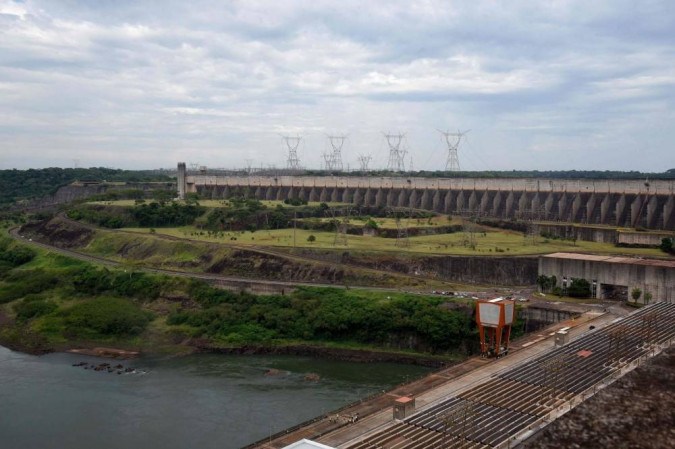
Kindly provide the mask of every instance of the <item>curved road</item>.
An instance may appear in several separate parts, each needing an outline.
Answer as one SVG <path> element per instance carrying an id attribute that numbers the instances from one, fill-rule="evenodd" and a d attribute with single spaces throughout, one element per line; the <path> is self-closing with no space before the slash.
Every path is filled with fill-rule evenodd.
<path id="1" fill-rule="evenodd" d="M 152 237 L 173 241 L 189 242 L 203 244 L 212 244 L 221 245 L 230 248 L 283 258 L 284 259 L 293 260 L 305 263 L 310 262 L 331 266 L 339 265 L 340 267 L 382 275 L 392 276 L 409 279 L 413 279 L 425 282 L 431 281 L 447 285 L 449 287 L 456 285 L 440 279 L 411 274 L 399 273 L 373 268 L 365 267 L 355 264 L 328 261 L 319 257 L 313 257 L 309 255 L 304 255 L 300 256 L 281 251 L 255 245 L 222 244 L 217 242 L 212 242 L 195 239 L 175 237 L 165 234 L 157 233 Z M 104 229 L 85 223 L 71 219 L 63 212 L 60 212 L 56 215 L 61 219 L 73 225 L 96 231 L 113 232 L 118 233 L 135 234 L 147 236 L 150 234 L 135 231 L 112 229 Z M 307 285 L 327 285 L 336 286 L 336 284 L 321 284 L 307 283 Z"/>
<path id="2" fill-rule="evenodd" d="M 279 281 L 249 278 L 202 273 L 197 273 L 167 269 L 143 267 L 133 267 L 139 271 L 174 276 L 186 277 L 210 281 L 231 282 L 271 286 L 281 288 L 291 288 L 299 286 L 341 288 L 349 288 L 348 286 L 337 284 Z M 18 226 L 9 230 L 9 236 L 21 242 L 84 261 L 110 266 L 124 268 L 124 263 L 102 257 L 62 248 L 25 238 L 20 235 Z M 254 249 L 244 246 L 226 245 L 229 247 L 282 257 L 288 259 L 304 260 L 303 258 L 290 256 L 279 252 Z M 360 286 L 353 285 L 354 288 L 366 288 L 372 290 L 398 292 L 400 289 L 380 287 Z M 205 242 L 188 239 L 181 239 L 176 237 L 163 235 L 154 236 L 171 240 L 205 243 Z M 393 273 L 342 264 L 351 268 L 383 274 L 391 275 Z M 98 230 L 98 228 L 75 221 L 77 225 L 86 227 L 93 230 Z M 333 265 L 325 260 L 316 261 L 328 265 Z M 132 231 L 124 231 L 112 230 L 116 232 L 135 233 Z M 398 275 L 409 278 L 413 276 Z M 62 216 L 67 221 L 73 221 Z"/>

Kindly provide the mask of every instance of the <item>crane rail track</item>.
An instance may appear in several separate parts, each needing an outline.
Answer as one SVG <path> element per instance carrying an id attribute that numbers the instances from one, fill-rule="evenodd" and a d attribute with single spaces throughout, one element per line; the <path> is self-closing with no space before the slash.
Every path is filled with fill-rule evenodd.
<path id="1" fill-rule="evenodd" d="M 479 449 L 510 446 L 512 441 L 516 441 L 547 421 L 558 411 L 567 406 L 572 406 L 595 393 L 598 388 L 618 377 L 643 359 L 670 345 L 675 336 L 675 303 L 657 302 L 641 309 L 599 330 L 585 334 L 567 345 L 552 350 L 525 363 L 509 369 L 468 390 L 443 400 L 426 409 L 354 443 L 341 446 L 347 449 L 427 449 L 436 448 Z"/>

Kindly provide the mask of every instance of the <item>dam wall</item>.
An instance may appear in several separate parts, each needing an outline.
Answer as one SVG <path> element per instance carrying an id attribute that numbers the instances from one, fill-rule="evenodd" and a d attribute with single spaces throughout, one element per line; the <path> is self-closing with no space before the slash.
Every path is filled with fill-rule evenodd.
<path id="1" fill-rule="evenodd" d="M 642 227 L 646 229 L 675 230 L 675 180 L 657 180 L 647 183 L 642 180 L 594 180 L 502 178 L 446 178 L 301 176 L 219 176 L 184 174 L 185 185 L 178 187 L 179 191 L 199 193 L 202 197 L 215 199 L 243 196 L 255 197 L 261 200 L 281 200 L 296 198 L 308 201 L 348 203 L 363 206 L 416 208 L 448 214 L 464 214 L 502 219 L 530 218 L 539 220 L 608 225 L 622 227 Z"/>

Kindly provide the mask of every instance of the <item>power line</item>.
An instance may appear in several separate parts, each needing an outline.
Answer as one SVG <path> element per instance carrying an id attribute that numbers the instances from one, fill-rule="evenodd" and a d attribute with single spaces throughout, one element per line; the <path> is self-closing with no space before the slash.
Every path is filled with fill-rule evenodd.
<path id="1" fill-rule="evenodd" d="M 284 141 L 288 151 L 287 160 L 287 168 L 291 170 L 297 170 L 301 169 L 300 162 L 297 152 L 297 150 L 303 138 L 299 136 L 281 136 Z"/>
<path id="2" fill-rule="evenodd" d="M 450 133 L 452 132 L 437 130 L 444 136 L 448 149 L 448 156 L 446 162 L 446 171 L 460 171 L 460 166 L 458 156 L 458 151 L 459 147 L 462 137 L 466 135 L 470 131 L 468 130 L 464 132 L 458 131 L 455 133 Z"/>
<path id="3" fill-rule="evenodd" d="M 384 134 L 389 150 L 389 158 L 387 168 L 390 171 L 397 171 L 401 172 L 405 171 L 405 161 L 404 159 L 407 152 L 402 146 L 403 140 L 406 134 Z"/>

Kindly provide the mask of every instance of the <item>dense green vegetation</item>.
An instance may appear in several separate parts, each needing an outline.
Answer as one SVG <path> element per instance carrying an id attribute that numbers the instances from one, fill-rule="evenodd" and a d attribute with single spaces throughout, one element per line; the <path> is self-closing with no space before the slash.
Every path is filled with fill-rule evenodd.
<path id="1" fill-rule="evenodd" d="M 559 296 L 563 296 L 565 294 L 573 298 L 587 298 L 591 297 L 591 285 L 587 280 L 580 278 L 570 278 L 570 284 L 565 288 L 557 285 L 558 279 L 554 276 L 538 275 L 536 282 L 541 292 L 552 293 Z"/>
<path id="2" fill-rule="evenodd" d="M 35 257 L 35 252 L 28 247 L 13 245 L 11 239 L 4 236 L 0 238 L 0 275 L 1 275 L 13 268 L 29 262 Z"/>
<path id="3" fill-rule="evenodd" d="M 662 251 L 669 254 L 675 254 L 675 239 L 666 237 L 662 239 L 660 246 L 661 251 Z"/>
<path id="4" fill-rule="evenodd" d="M 50 341 L 61 341 L 73 338 L 96 339 L 127 337 L 141 333 L 154 316 L 141 306 L 158 297 L 162 288 L 171 287 L 172 283 L 159 276 L 150 276 L 143 273 L 104 269 L 54 254 L 37 253 L 29 248 L 15 243 L 5 236 L 0 241 L 0 261 L 12 261 L 11 266 L 0 272 L 0 305 L 7 304 L 4 312 L 13 311 L 17 323 L 15 327 L 5 326 L 0 332 L 1 340 L 10 340 L 17 335 L 38 335 L 48 347 Z"/>
<path id="5" fill-rule="evenodd" d="M 207 210 L 196 204 L 187 204 L 156 202 L 154 201 L 148 204 L 143 203 L 130 207 L 107 207 L 103 205 L 91 204 L 80 204 L 70 209 L 67 214 L 71 219 L 80 220 L 99 226 L 110 228 L 133 227 L 165 227 L 182 226 L 190 224 Z"/>
<path id="6" fill-rule="evenodd" d="M 50 253 L 38 252 L 31 257 L 14 257 L 26 251 L 24 246 L 5 238 L 0 241 L 0 260 L 14 260 L 11 266 L 0 274 L 0 314 L 13 316 L 16 324 L 0 329 L 0 341 L 7 341 L 31 335 L 40 339 L 42 349 L 82 341 L 125 341 L 146 331 L 150 323 L 156 320 L 163 332 L 197 338 L 217 346 L 268 345 L 295 343 L 333 344 L 377 346 L 388 349 L 438 353 L 468 353 L 473 351 L 476 339 L 471 306 L 441 297 L 336 289 L 302 288 L 289 295 L 260 296 L 217 289 L 202 281 L 162 276 L 129 270 L 110 270 Z M 159 302 L 165 305 L 167 296 L 179 298 L 168 306 L 155 306 Z"/>
<path id="7" fill-rule="evenodd" d="M 137 171 L 103 168 L 43 168 L 45 169 L 11 170 L 0 170 L 0 208 L 19 200 L 39 198 L 49 194 L 55 193 L 58 188 L 77 180 L 86 181 L 131 182 L 172 181 L 167 175 L 152 170 L 142 171 Z"/>
<path id="8" fill-rule="evenodd" d="M 188 326 L 194 335 L 207 336 L 225 343 L 237 344 L 255 342 L 270 342 L 276 340 L 296 340 L 326 342 L 352 342 L 401 349 L 436 352 L 469 352 L 476 335 L 470 306 L 459 307 L 456 311 L 444 306 L 448 299 L 437 297 L 423 297 L 416 295 L 402 295 L 374 298 L 369 295 L 349 290 L 317 288 L 302 288 L 289 296 L 256 296 L 245 294 L 236 294 L 199 285 L 191 294 L 202 306 L 202 310 L 177 310 L 168 317 L 168 324 Z"/>
<path id="9" fill-rule="evenodd" d="M 61 312 L 67 332 L 76 336 L 94 338 L 100 335 L 113 335 L 117 336 L 130 335 L 136 335 L 142 332 L 154 316 L 148 311 L 140 310 L 138 306 L 126 299 L 113 297 L 109 298 L 102 297 L 79 303 Z"/>
<path id="10" fill-rule="evenodd" d="M 557 285 L 557 277 L 553 275 L 554 276 L 538 275 L 536 282 L 539 287 L 541 292 L 550 293 Z"/>
<path id="11" fill-rule="evenodd" d="M 571 297 L 576 298 L 589 298 L 591 295 L 591 287 L 590 283 L 586 280 L 581 278 L 572 278 L 570 285 L 567 290 L 567 294 Z"/>
<path id="12" fill-rule="evenodd" d="M 271 210 L 259 201 L 255 199 L 231 198 L 228 202 L 228 207 L 214 209 L 208 215 L 203 225 L 206 229 L 213 231 L 230 230 L 240 231 L 241 230 L 255 230 L 264 228 L 273 229 L 285 228 L 288 224 L 288 217 L 283 206 L 279 205 L 275 208 Z"/>

